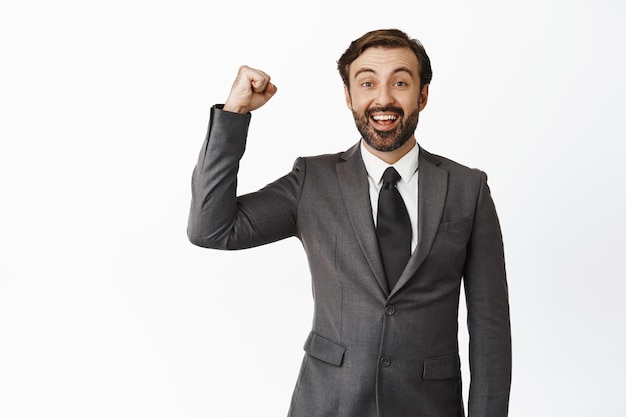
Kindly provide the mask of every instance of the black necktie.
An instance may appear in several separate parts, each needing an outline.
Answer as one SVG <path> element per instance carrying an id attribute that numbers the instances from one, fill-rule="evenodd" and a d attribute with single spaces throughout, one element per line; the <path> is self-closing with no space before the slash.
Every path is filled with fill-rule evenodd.
<path id="1" fill-rule="evenodd" d="M 390 292 L 399 278 L 410 256 L 412 230 L 408 212 L 402 198 L 395 185 L 401 177 L 393 167 L 388 167 L 383 174 L 383 184 L 379 195 L 376 232 L 385 272 Z"/>

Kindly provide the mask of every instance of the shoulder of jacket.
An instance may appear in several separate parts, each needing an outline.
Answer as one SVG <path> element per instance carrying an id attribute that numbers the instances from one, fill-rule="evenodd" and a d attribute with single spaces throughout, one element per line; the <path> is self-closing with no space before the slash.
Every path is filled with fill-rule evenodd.
<path id="1" fill-rule="evenodd" d="M 449 172 L 453 175 L 459 175 L 469 177 L 480 177 L 486 174 L 482 170 L 465 165 L 443 156 L 431 153 L 420 147 L 420 154 L 423 159 Z"/>

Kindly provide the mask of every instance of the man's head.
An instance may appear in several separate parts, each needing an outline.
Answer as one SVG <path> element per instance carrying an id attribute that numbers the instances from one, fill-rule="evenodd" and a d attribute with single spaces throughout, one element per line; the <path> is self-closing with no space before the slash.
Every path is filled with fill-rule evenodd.
<path id="1" fill-rule="evenodd" d="M 372 47 L 395 48 L 399 48 L 403 47 L 411 49 L 417 58 L 419 65 L 419 71 L 421 86 L 430 84 L 432 77 L 432 70 L 430 60 L 423 46 L 418 40 L 409 38 L 407 34 L 397 29 L 382 29 L 368 32 L 358 39 L 353 41 L 337 62 L 340 75 L 346 87 L 350 88 L 349 70 L 350 64 L 355 60 L 367 49 Z"/>
<path id="2" fill-rule="evenodd" d="M 338 68 L 344 84 L 347 105 L 352 110 L 357 127 L 369 147 L 378 152 L 393 152 L 401 156 L 413 147 L 415 141 L 408 141 L 413 137 L 419 118 L 419 112 L 425 107 L 428 96 L 428 88 L 432 75 L 430 61 L 422 45 L 417 40 L 413 40 L 397 29 L 371 31 L 353 42 L 338 61 Z"/>

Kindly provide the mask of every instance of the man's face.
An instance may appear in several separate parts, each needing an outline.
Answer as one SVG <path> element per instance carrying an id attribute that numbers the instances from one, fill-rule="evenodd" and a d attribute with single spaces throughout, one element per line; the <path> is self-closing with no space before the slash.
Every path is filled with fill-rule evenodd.
<path id="1" fill-rule="evenodd" d="M 414 136 L 419 117 L 419 112 L 425 107 L 428 96 L 428 84 L 420 89 L 419 64 L 415 55 L 409 48 L 395 48 L 373 47 L 365 50 L 349 67 L 350 88 L 345 88 L 346 103 L 352 111 L 358 129 L 366 143 L 377 151 L 388 152 L 399 148 Z"/>

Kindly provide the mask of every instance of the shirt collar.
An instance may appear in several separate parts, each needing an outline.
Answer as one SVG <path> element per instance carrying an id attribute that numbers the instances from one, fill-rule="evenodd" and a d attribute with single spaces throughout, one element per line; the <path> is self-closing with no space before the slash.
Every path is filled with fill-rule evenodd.
<path id="1" fill-rule="evenodd" d="M 419 161 L 419 147 L 417 143 L 415 145 L 411 150 L 393 165 L 388 164 L 367 150 L 362 141 L 361 142 L 361 155 L 368 175 L 373 179 L 375 183 L 380 184 L 382 180 L 382 176 L 384 172 L 388 167 L 392 166 L 397 170 L 401 177 L 403 182 L 408 183 L 412 177 L 417 172 Z"/>

